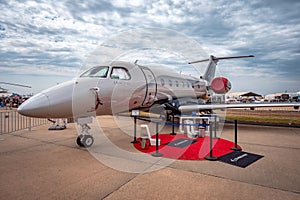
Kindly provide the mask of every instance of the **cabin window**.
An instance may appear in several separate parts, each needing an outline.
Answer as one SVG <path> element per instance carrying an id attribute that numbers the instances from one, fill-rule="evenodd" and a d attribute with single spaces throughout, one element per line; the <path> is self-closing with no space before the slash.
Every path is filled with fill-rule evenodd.
<path id="1" fill-rule="evenodd" d="M 172 80 L 169 80 L 169 86 L 172 86 Z"/>
<path id="2" fill-rule="evenodd" d="M 94 67 L 90 69 L 83 73 L 80 77 L 95 77 L 106 78 L 107 76 L 109 67 L 107 66 L 96 66 L 98 67 Z"/>
<path id="3" fill-rule="evenodd" d="M 179 87 L 179 83 L 176 79 L 175 83 L 176 87 Z"/>
<path id="4" fill-rule="evenodd" d="M 122 67 L 114 67 L 112 68 L 111 77 L 113 79 L 128 80 L 132 79 L 131 78 L 131 77 L 127 69 Z"/>
<path id="5" fill-rule="evenodd" d="M 185 87 L 185 84 L 183 80 L 182 83 L 182 87 Z"/>
<path id="6" fill-rule="evenodd" d="M 164 79 L 161 79 L 161 85 L 164 86 L 165 84 L 165 83 Z"/>

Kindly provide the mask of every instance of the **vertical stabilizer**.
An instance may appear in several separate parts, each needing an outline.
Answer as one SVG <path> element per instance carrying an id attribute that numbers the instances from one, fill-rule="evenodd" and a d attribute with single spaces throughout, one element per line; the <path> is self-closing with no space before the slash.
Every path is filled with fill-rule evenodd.
<path id="1" fill-rule="evenodd" d="M 216 67 L 218 62 L 217 58 L 216 60 L 215 57 L 211 55 L 209 59 L 209 63 L 207 67 L 203 76 L 203 77 L 209 84 L 212 81 L 215 76 L 216 71 Z"/>

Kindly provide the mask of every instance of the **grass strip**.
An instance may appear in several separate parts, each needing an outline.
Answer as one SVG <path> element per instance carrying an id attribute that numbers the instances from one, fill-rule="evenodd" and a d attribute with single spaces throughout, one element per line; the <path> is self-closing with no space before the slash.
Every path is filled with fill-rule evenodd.
<path id="1" fill-rule="evenodd" d="M 226 119 L 229 120 L 236 120 L 252 122 L 267 123 L 271 123 L 288 124 L 300 124 L 300 118 L 289 118 L 277 116 L 251 116 L 233 115 L 226 115 Z"/>

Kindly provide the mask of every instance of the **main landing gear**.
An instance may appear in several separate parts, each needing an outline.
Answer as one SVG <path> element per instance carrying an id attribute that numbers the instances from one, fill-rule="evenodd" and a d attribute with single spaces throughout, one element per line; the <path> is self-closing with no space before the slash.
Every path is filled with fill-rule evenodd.
<path id="1" fill-rule="evenodd" d="M 92 120 L 94 120 L 90 117 L 86 117 L 82 118 L 78 118 L 77 121 L 77 122 L 81 127 L 81 134 L 77 137 L 76 142 L 80 147 L 83 147 L 88 148 L 92 146 L 94 142 L 94 140 L 93 136 L 89 134 L 89 130 L 92 128 L 88 125 L 88 123 L 92 123 Z"/>

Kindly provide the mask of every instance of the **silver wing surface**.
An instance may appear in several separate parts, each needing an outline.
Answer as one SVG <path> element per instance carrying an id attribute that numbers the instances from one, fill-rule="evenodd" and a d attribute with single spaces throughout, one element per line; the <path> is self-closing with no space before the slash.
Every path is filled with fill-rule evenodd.
<path id="1" fill-rule="evenodd" d="M 213 110 L 231 108 L 252 108 L 271 107 L 294 107 L 295 109 L 299 109 L 300 103 L 239 103 L 229 104 L 223 103 L 225 104 L 211 104 L 185 105 L 179 107 L 178 109 L 182 112 L 194 111 L 199 110 Z"/>

